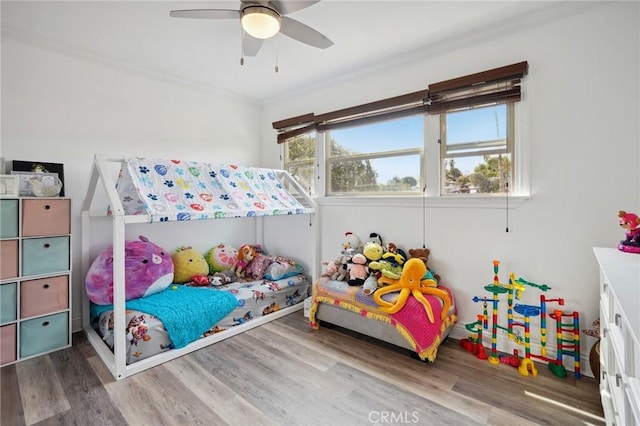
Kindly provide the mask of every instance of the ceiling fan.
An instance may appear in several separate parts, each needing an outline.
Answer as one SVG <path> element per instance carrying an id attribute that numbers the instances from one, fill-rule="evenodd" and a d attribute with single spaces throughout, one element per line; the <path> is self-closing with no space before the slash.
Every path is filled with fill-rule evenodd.
<path id="1" fill-rule="evenodd" d="M 286 15 L 308 7 L 321 0 L 309 1 L 255 1 L 241 0 L 240 10 L 224 9 L 204 9 L 174 10 L 169 13 L 171 17 L 203 19 L 240 19 L 241 26 L 245 33 L 243 40 L 243 54 L 247 56 L 256 56 L 261 47 L 264 40 L 281 33 L 293 39 L 316 48 L 325 49 L 333 45 L 331 40 L 316 30 Z"/>

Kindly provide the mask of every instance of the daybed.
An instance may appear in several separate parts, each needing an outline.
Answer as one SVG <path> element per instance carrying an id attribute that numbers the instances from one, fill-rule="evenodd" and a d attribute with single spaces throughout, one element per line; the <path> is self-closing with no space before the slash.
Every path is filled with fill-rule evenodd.
<path id="1" fill-rule="evenodd" d="M 449 295 L 451 302 L 448 312 L 442 312 L 444 304 L 440 298 L 432 295 L 425 296 L 433 310 L 434 322 L 430 321 L 423 306 L 413 296 L 409 296 L 404 307 L 397 312 L 390 314 L 383 312 L 370 294 L 365 294 L 362 287 L 350 286 L 345 281 L 337 281 L 324 277 L 314 281 L 309 318 L 312 327 L 318 328 L 324 321 L 413 351 L 423 360 L 434 361 L 440 344 L 447 336 L 457 320 L 455 300 L 452 290 L 439 283 L 438 288 L 445 290 Z M 382 299 L 390 301 L 399 293 L 387 293 Z"/>
<path id="2" fill-rule="evenodd" d="M 136 158 L 108 160 L 101 156 L 95 156 L 91 178 L 82 210 L 82 240 L 83 268 L 85 277 L 91 263 L 91 228 L 95 217 L 109 217 L 112 225 L 113 269 L 113 306 L 91 306 L 85 290 L 83 302 L 83 327 L 90 342 L 113 375 L 118 380 L 250 329 L 300 309 L 308 291 L 309 281 L 305 275 L 299 274 L 276 280 L 240 281 L 224 287 L 213 289 L 173 285 L 158 293 L 125 302 L 125 228 L 128 224 L 178 221 L 184 223 L 204 219 L 242 218 L 237 220 L 257 220 L 255 243 L 261 244 L 264 229 L 263 218 L 273 216 L 311 214 L 315 212 L 314 203 L 287 172 L 277 170 L 230 165 L 214 165 L 210 163 Z M 156 301 L 155 296 L 169 300 L 171 310 L 161 304 L 161 311 L 173 310 L 183 314 L 187 323 L 195 321 L 189 315 L 194 312 L 198 320 L 209 322 L 201 338 L 178 336 L 169 330 L 182 329 L 163 317 L 164 324 L 139 301 Z M 213 294 L 226 296 L 226 308 L 212 316 L 204 301 Z M 100 181 L 110 207 L 98 212 L 91 210 Z M 314 252 L 308 273 L 314 276 L 319 262 Z M 116 181 L 109 167 L 110 163 L 120 164 L 120 171 Z M 179 295 L 187 295 L 188 306 L 177 309 Z M 203 319 L 194 305 L 204 305 L 207 317 Z M 316 226 L 310 238 L 317 238 L 318 231 Z M 140 326 L 142 320 L 144 328 L 142 333 Z"/>

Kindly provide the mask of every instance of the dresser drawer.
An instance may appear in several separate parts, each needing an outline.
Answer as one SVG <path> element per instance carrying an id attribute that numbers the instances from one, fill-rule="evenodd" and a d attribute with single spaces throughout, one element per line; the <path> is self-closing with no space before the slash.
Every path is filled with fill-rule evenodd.
<path id="1" fill-rule="evenodd" d="M 69 270 L 70 261 L 69 244 L 70 244 L 69 237 L 50 237 L 46 238 L 27 239 L 23 240 L 22 265 L 22 275 L 26 276 L 49 273 L 61 272 Z"/>
<path id="2" fill-rule="evenodd" d="M 18 200 L 0 200 L 0 238 L 14 238 L 18 237 Z"/>
<path id="3" fill-rule="evenodd" d="M 14 278 L 18 276 L 18 240 L 4 240 L 0 242 L 0 279 Z"/>
<path id="4" fill-rule="evenodd" d="M 27 200 L 23 200 L 22 219 L 22 235 L 27 237 L 36 236 L 62 235 L 70 233 L 70 200 L 66 199 L 41 199 L 31 199 Z"/>
<path id="5" fill-rule="evenodd" d="M 24 321 L 20 323 L 20 356 L 25 357 L 57 349 L 68 345 L 68 312 L 65 312 Z"/>
<path id="6" fill-rule="evenodd" d="M 5 364 L 16 360 L 16 324 L 11 324 L 0 327 L 0 364 Z"/>
<path id="7" fill-rule="evenodd" d="M 17 320 L 17 283 L 8 283 L 0 285 L 0 324 L 5 324 Z"/>
<path id="8" fill-rule="evenodd" d="M 68 275 L 25 281 L 20 284 L 20 318 L 26 318 L 41 315 L 67 309 L 69 305 L 68 280 Z"/>

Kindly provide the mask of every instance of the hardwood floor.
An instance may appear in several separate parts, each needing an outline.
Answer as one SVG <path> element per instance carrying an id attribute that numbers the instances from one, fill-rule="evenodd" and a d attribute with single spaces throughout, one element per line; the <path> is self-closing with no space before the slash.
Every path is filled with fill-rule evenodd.
<path id="1" fill-rule="evenodd" d="M 553 376 L 545 366 L 538 365 L 538 377 L 523 377 L 513 368 L 502 364 L 494 366 L 462 350 L 456 341 L 448 340 L 441 346 L 435 363 L 424 363 L 410 357 L 409 352 L 341 329 L 311 330 L 300 311 L 120 381 L 115 381 L 82 334 L 74 334 L 74 347 L 1 368 L 0 421 L 2 425 L 362 425 L 378 424 L 459 425 L 602 425 L 603 421 L 597 382 L 587 377 L 577 380 L 572 376 L 562 379 Z"/>

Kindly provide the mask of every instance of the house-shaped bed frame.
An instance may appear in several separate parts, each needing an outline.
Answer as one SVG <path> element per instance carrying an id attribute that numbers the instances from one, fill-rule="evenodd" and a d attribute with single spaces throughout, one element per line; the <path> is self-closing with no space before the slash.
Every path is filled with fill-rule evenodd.
<path id="1" fill-rule="evenodd" d="M 265 217 L 274 215 L 315 214 L 316 204 L 300 185 L 286 171 L 233 165 L 213 165 L 209 163 L 131 158 L 127 159 L 108 159 L 96 154 L 94 161 L 88 188 L 82 209 L 82 269 L 84 278 L 91 264 L 90 252 L 92 219 L 110 217 L 112 222 L 113 258 L 114 352 L 110 350 L 90 323 L 90 303 L 83 286 L 82 323 L 89 341 L 117 381 L 129 376 L 243 332 L 299 310 L 304 306 L 300 303 L 197 340 L 180 349 L 173 349 L 129 365 L 126 364 L 125 283 L 125 227 L 129 224 L 149 223 L 157 221 L 181 221 L 187 223 L 193 220 L 206 219 L 237 218 L 241 220 L 256 220 L 256 243 L 262 243 Z M 148 196 L 155 190 L 160 193 L 167 191 L 165 176 L 177 171 L 178 184 L 172 194 L 180 198 L 192 188 L 213 196 L 205 197 L 194 214 L 185 214 L 185 209 L 167 212 L 165 200 Z M 90 211 L 100 182 L 107 196 L 110 209 L 100 212 Z M 319 226 L 315 223 L 312 237 L 313 259 L 309 273 L 314 278 L 320 264 L 318 256 Z M 244 179 L 242 191 L 237 191 L 232 181 L 234 172 L 239 179 Z M 120 163 L 120 173 L 116 181 L 109 163 Z M 246 200 L 247 194 L 251 200 L 259 200 L 255 205 Z M 154 174 L 161 179 L 149 178 Z M 177 198 L 171 197 L 171 202 L 175 202 Z M 215 203 L 221 199 L 226 203 Z"/>

